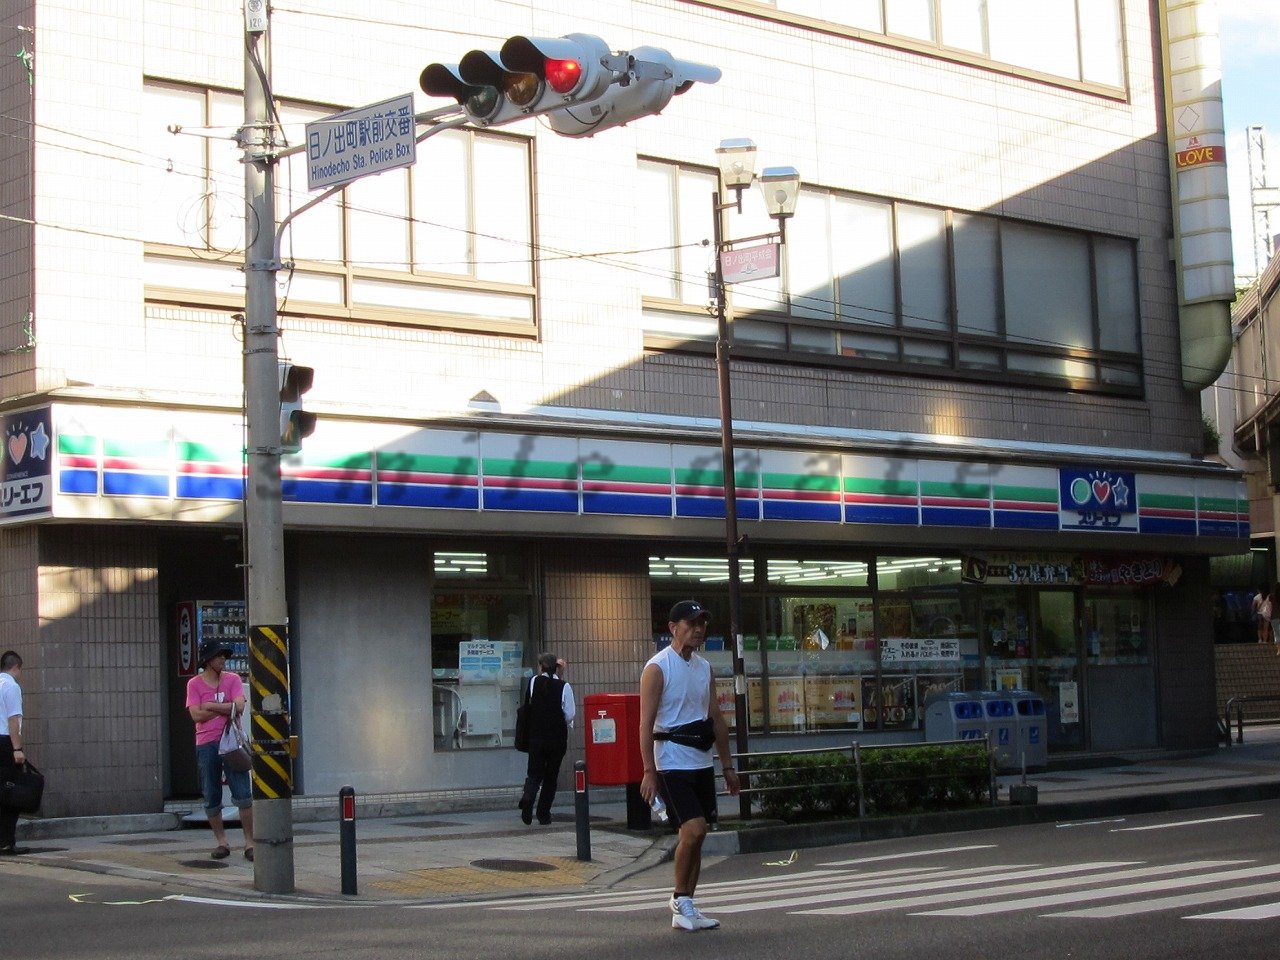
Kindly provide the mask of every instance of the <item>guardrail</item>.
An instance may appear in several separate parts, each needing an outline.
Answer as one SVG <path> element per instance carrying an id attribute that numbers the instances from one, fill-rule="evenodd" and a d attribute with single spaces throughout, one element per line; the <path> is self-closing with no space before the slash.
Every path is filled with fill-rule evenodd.
<path id="1" fill-rule="evenodd" d="M 756 776 L 783 774 L 788 772 L 809 773 L 814 769 L 810 766 L 756 768 L 752 762 L 760 758 L 828 754 L 847 755 L 852 758 L 855 772 L 854 787 L 857 799 L 857 814 L 859 818 L 866 817 L 867 785 L 864 778 L 863 755 L 870 751 L 891 750 L 958 745 L 973 745 L 975 740 L 950 740 L 907 743 L 879 744 L 864 746 L 853 740 L 848 747 L 824 747 L 766 752 L 753 751 L 746 754 L 733 754 L 736 765 L 746 784 L 750 784 Z M 772 786 L 744 786 L 741 793 L 755 798 L 771 792 L 800 791 L 824 787 L 848 789 L 851 785 L 847 779 L 833 777 L 828 780 L 815 781 L 807 779 L 794 784 L 780 784 Z M 998 803 L 995 758 L 988 739 L 982 738 L 986 748 L 989 801 L 993 807 Z M 948 779 L 954 776 L 953 772 L 943 771 L 929 774 L 915 774 L 910 777 L 877 777 L 876 784 Z"/>
<path id="2" fill-rule="evenodd" d="M 1236 711 L 1237 729 L 1237 736 L 1236 743 L 1243 743 L 1243 707 L 1244 703 L 1263 702 L 1280 702 L 1280 695 L 1247 695 L 1249 696 L 1231 697 L 1226 704 L 1224 714 L 1226 738 L 1227 745 L 1231 746 L 1231 715 L 1234 707 Z"/>

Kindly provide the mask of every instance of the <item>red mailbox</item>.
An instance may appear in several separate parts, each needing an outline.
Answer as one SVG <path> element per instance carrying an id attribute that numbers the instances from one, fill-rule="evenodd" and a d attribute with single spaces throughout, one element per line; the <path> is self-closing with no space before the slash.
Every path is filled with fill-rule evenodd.
<path id="1" fill-rule="evenodd" d="M 640 756 L 638 735 L 640 714 L 639 693 L 588 694 L 584 699 L 585 745 L 588 781 L 593 785 L 608 786 L 639 784 L 643 777 L 643 764 Z"/>

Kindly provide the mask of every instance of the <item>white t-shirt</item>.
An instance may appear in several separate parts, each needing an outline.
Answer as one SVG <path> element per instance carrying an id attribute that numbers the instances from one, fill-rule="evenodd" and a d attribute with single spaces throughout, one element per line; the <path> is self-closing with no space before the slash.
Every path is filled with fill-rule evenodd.
<path id="1" fill-rule="evenodd" d="M 8 736 L 10 732 L 8 722 L 12 716 L 21 716 L 23 712 L 21 688 L 12 675 L 6 672 L 0 672 L 0 735 Z M 21 733 L 21 719 L 18 726 Z"/>
<path id="2" fill-rule="evenodd" d="M 706 719 L 709 715 L 710 699 L 711 667 L 705 659 L 694 652 L 687 662 L 670 645 L 651 658 L 646 665 L 656 663 L 663 673 L 663 689 L 654 723 L 655 732 L 670 730 L 683 724 Z M 669 741 L 655 741 L 655 760 L 658 770 L 694 770 L 713 766 L 711 750 L 702 750 Z"/>

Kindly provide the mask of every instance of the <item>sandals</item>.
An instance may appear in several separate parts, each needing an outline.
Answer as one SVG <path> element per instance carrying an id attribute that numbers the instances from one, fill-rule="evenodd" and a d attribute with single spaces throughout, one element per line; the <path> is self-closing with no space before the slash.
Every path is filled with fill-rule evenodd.
<path id="1" fill-rule="evenodd" d="M 210 855 L 213 860 L 220 860 L 228 858 L 230 855 L 230 850 L 228 846 L 224 845 L 218 845 Z"/>
<path id="2" fill-rule="evenodd" d="M 244 856 L 246 860 L 250 862 L 254 862 L 254 848 L 251 847 L 244 850 Z"/>

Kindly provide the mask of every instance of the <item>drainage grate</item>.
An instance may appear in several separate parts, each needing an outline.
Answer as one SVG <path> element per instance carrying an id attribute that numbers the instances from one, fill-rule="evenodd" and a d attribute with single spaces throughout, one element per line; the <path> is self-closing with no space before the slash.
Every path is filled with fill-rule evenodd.
<path id="1" fill-rule="evenodd" d="M 462 826 L 463 825 L 456 822 L 434 820 L 425 820 L 421 821 L 412 821 L 404 823 L 403 826 L 425 829 L 431 829 Z"/>
<path id="2" fill-rule="evenodd" d="M 141 838 L 132 838 L 106 841 L 107 843 L 115 845 L 126 846 L 166 845 L 175 842 L 168 838 L 143 837 Z"/>
<path id="3" fill-rule="evenodd" d="M 182 866 L 194 869 L 207 869 L 211 870 L 224 869 L 229 865 L 227 863 L 210 859 L 195 860 L 179 861 Z"/>
<path id="4" fill-rule="evenodd" d="M 515 873 L 526 872 L 541 872 L 552 871 L 556 869 L 554 865 L 538 861 L 506 859 L 483 859 L 472 861 L 471 865 L 481 869 Z"/>

